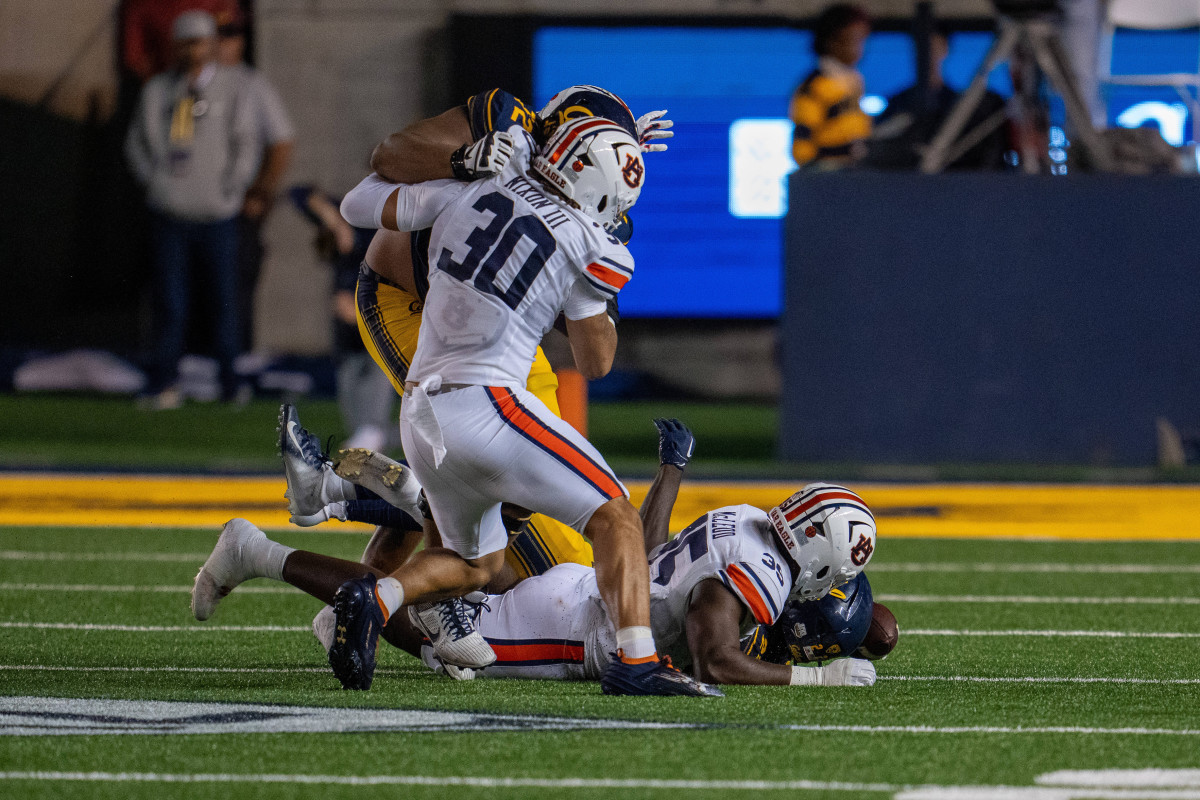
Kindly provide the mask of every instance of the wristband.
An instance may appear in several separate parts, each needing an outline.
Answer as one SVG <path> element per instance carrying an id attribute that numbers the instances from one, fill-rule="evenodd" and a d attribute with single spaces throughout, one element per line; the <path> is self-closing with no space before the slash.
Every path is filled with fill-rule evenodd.
<path id="1" fill-rule="evenodd" d="M 452 153 L 450 160 L 451 169 L 455 178 L 461 181 L 468 181 L 472 179 L 472 175 L 465 165 L 465 151 L 469 145 L 463 145 Z"/>
<path id="2" fill-rule="evenodd" d="M 823 667 L 811 667 L 793 666 L 791 678 L 788 684 L 793 686 L 808 685 L 823 685 Z"/>

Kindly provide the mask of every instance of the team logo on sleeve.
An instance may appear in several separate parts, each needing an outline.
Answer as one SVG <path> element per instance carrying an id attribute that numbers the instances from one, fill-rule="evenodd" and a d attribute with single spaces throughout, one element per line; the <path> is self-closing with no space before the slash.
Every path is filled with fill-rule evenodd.
<path id="1" fill-rule="evenodd" d="M 641 159 L 634 155 L 627 155 L 625 164 L 622 169 L 622 175 L 626 184 L 631 188 L 637 188 L 641 185 L 644 174 L 644 167 Z"/>

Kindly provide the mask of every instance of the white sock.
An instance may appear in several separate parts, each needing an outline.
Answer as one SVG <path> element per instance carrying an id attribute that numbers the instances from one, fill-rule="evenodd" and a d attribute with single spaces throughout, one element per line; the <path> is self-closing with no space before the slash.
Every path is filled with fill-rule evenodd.
<path id="1" fill-rule="evenodd" d="M 385 621 L 404 604 L 404 590 L 399 581 L 392 577 L 378 579 L 376 587 L 376 595 L 385 612 Z"/>
<path id="2" fill-rule="evenodd" d="M 798 666 L 793 666 L 790 684 L 794 686 L 805 685 L 824 685 L 825 681 L 825 668 L 821 666 L 810 667 Z"/>
<path id="3" fill-rule="evenodd" d="M 283 569 L 285 561 L 295 549 L 283 545 L 264 536 L 254 542 L 253 552 L 249 554 L 251 563 L 258 575 L 279 581 L 283 581 Z"/>
<path id="4" fill-rule="evenodd" d="M 331 467 L 326 466 L 322 479 L 321 494 L 322 502 L 326 504 L 341 501 L 357 499 L 357 489 L 356 485 L 336 474 Z"/>
<path id="5" fill-rule="evenodd" d="M 632 661 L 650 659 L 656 655 L 656 648 L 651 629 L 645 626 L 628 626 L 616 631 L 617 645 L 624 659 Z"/>

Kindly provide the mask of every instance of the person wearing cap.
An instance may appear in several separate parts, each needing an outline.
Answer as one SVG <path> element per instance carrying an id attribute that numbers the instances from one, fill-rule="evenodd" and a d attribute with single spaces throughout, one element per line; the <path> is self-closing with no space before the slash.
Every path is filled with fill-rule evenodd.
<path id="1" fill-rule="evenodd" d="M 182 400 L 176 385 L 178 362 L 183 353 L 190 306 L 190 275 L 194 264 L 204 268 L 203 283 L 213 295 L 211 324 L 223 398 L 234 399 L 238 388 L 233 366 L 240 347 L 241 327 L 237 279 L 238 215 L 257 170 L 260 157 L 254 97 L 244 73 L 216 62 L 217 24 L 212 14 L 194 9 L 178 15 L 171 26 L 176 58 L 176 68 L 153 77 L 145 86 L 126 139 L 126 155 L 134 175 L 145 191 L 151 219 L 151 256 L 155 273 L 156 331 L 145 404 L 155 408 L 177 407 Z"/>

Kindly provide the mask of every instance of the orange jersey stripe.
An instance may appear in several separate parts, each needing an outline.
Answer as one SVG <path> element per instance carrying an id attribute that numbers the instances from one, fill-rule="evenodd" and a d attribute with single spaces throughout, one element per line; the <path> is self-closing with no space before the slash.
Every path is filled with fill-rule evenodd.
<path id="1" fill-rule="evenodd" d="M 513 394 L 506 390 L 488 386 L 487 391 L 503 417 L 540 445 L 562 459 L 606 496 L 613 498 L 624 495 L 620 486 L 613 477 L 598 466 L 586 455 L 519 406 Z"/>
<path id="2" fill-rule="evenodd" d="M 768 625 L 772 623 L 773 619 L 768 607 L 748 576 L 736 564 L 730 564 L 727 569 L 727 574 L 750 606 L 753 615 L 758 623 Z"/>
<path id="3" fill-rule="evenodd" d="M 628 276 L 620 272 L 608 268 L 596 263 L 588 264 L 587 271 L 604 283 L 618 290 L 619 290 L 630 280 Z"/>

